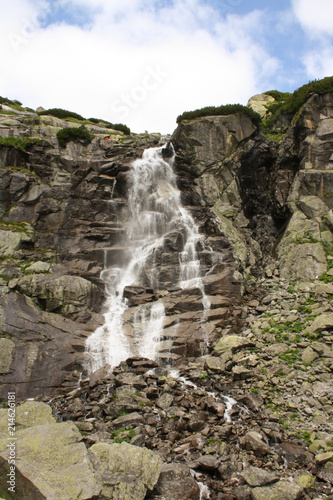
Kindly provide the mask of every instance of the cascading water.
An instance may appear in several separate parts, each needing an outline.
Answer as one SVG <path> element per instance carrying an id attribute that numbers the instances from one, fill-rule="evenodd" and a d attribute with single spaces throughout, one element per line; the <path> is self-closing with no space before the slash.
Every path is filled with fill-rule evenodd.
<path id="1" fill-rule="evenodd" d="M 201 275 L 200 263 L 196 249 L 199 244 L 203 247 L 203 236 L 199 234 L 198 228 L 188 211 L 182 206 L 180 193 L 176 186 L 176 177 L 173 170 L 174 150 L 170 143 L 166 146 L 148 149 L 144 153 L 142 159 L 133 162 L 128 181 L 128 215 L 125 227 L 125 236 L 124 247 L 126 251 L 123 265 L 115 265 L 103 270 L 101 276 L 106 285 L 107 300 L 106 305 L 105 323 L 92 334 L 87 341 L 86 347 L 88 362 L 87 370 L 91 373 L 107 363 L 113 367 L 134 354 L 154 359 L 163 328 L 164 314 L 163 300 L 159 300 L 153 304 L 145 304 L 138 309 L 134 321 L 132 342 L 127 338 L 124 322 L 124 314 L 127 308 L 127 300 L 124 296 L 124 288 L 135 285 L 155 290 L 159 289 L 160 270 L 156 257 L 168 237 L 174 233 L 181 234 L 182 239 L 178 265 L 178 275 L 172 285 L 182 288 L 199 288 L 202 294 L 203 318 L 210 305 L 204 291 Z"/>

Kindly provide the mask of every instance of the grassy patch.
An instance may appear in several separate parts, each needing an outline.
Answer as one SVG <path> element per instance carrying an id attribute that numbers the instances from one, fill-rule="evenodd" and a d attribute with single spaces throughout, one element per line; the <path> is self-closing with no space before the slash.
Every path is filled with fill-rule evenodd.
<path id="1" fill-rule="evenodd" d="M 21 137 L 0 137 L 0 146 L 4 146 L 11 147 L 24 151 L 26 151 L 30 146 L 35 145 L 40 145 L 41 141 L 40 140 L 35 138 Z"/>
<path id="2" fill-rule="evenodd" d="M 26 222 L 16 222 L 18 221 L 10 222 L 0 220 L 0 229 L 2 230 L 9 231 L 22 232 L 26 232 L 28 231 L 27 224 Z"/>
<path id="3" fill-rule="evenodd" d="M 30 170 L 24 167 L 16 166 L 2 166 L 1 169 L 5 169 L 10 171 L 13 172 L 18 172 L 29 175 L 31 177 L 39 178 L 39 177 L 36 173 L 36 172 Z"/>
<path id="4" fill-rule="evenodd" d="M 125 442 L 130 443 L 131 439 L 136 436 L 136 432 L 132 427 L 116 430 L 111 432 L 111 437 L 114 441 L 116 443 L 120 443 Z"/>
<path id="5" fill-rule="evenodd" d="M 281 142 L 285 135 L 284 133 L 277 133 L 263 132 L 262 135 L 266 138 L 272 141 L 277 142 Z"/>
<path id="6" fill-rule="evenodd" d="M 277 357 L 283 361 L 287 362 L 290 366 L 301 359 L 298 349 L 289 349 L 283 354 L 281 354 Z"/>
<path id="7" fill-rule="evenodd" d="M 3 115 L 16 115 L 16 113 L 15 112 L 10 110 L 0 109 L 0 114 Z"/>

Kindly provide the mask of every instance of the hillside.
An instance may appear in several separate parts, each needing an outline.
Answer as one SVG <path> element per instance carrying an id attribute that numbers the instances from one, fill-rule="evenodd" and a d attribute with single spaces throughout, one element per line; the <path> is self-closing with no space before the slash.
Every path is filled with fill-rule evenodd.
<path id="1" fill-rule="evenodd" d="M 238 107 L 229 112 L 184 114 L 172 136 L 126 133 L 78 116 L 58 117 L 25 109 L 18 101 L 2 102 L 0 113 L 0 310 L 1 326 L 0 349 L 1 396 L 0 425 L 0 497 L 12 499 L 111 499 L 190 500 L 333 499 L 333 393 L 332 382 L 333 358 L 333 158 L 333 92 L 325 90 L 309 91 L 296 111 L 286 106 L 274 115 L 291 97 L 271 91 L 248 101 L 259 117 Z M 13 399 L 16 405 L 15 434 L 20 457 L 15 464 L 15 494 L 8 491 L 7 474 L 11 473 L 7 446 L 8 417 Z M 111 343 L 117 327 L 111 317 L 119 312 L 123 345 Z M 142 351 L 141 339 L 152 330 L 155 350 Z M 58 131 L 84 127 L 83 136 L 69 133 L 59 141 Z M 110 364 L 124 345 L 129 353 L 111 370 Z"/>

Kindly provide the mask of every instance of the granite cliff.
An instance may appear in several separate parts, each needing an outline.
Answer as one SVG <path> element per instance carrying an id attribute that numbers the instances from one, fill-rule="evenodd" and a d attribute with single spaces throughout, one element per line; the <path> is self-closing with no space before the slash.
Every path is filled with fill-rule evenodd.
<path id="1" fill-rule="evenodd" d="M 292 123 L 287 120 L 278 139 L 263 135 L 251 115 L 240 113 L 183 119 L 171 137 L 143 134 L 128 136 L 96 124 L 87 125 L 94 137 L 88 146 L 75 140 L 60 148 L 56 136 L 59 129 L 82 125 L 5 105 L 0 112 L 0 247 L 0 348 L 1 398 L 6 404 L 7 394 L 15 388 L 17 400 L 38 399 L 18 407 L 32 415 L 31 422 L 19 421 L 17 435 L 27 456 L 20 461 L 17 487 L 22 499 L 57 498 L 67 473 L 72 479 L 63 498 L 196 499 L 207 495 L 188 472 L 191 467 L 210 489 L 212 499 L 303 498 L 330 498 L 332 485 L 332 349 L 333 169 L 333 93 L 311 94 Z M 174 166 L 182 201 L 204 237 L 197 251 L 203 272 L 202 285 L 211 307 L 205 312 L 199 288 L 180 288 L 174 285 L 183 243 L 181 230 L 169 231 L 154 259 L 161 275 L 157 289 L 149 287 L 149 265 L 145 270 L 148 281 L 125 289 L 128 305 L 125 324 L 130 342 L 134 342 L 135 321 L 145 304 L 163 303 L 165 314 L 161 344 L 155 362 L 137 356 L 119 365 L 111 374 L 105 367 L 87 378 L 85 345 L 88 337 L 104 322 L 106 292 L 100 271 L 122 260 L 127 250 L 124 238 L 128 213 L 128 181 L 132 163 L 148 148 L 171 143 L 176 151 Z M 34 449 L 31 437 L 37 434 L 41 451 L 47 435 L 51 441 L 59 432 L 64 434 L 56 447 L 57 463 L 51 461 L 51 452 L 44 450 L 51 465 L 30 456 Z M 0 454 L 2 489 L 8 465 L 6 452 Z M 230 420 L 221 391 L 235 400 Z M 0 433 L 4 444 L 6 408 L 0 414 Z M 52 481 L 45 476 L 37 477 L 42 468 L 55 471 Z M 58 467 L 63 459 L 72 465 L 67 471 Z M 262 96 L 254 101 L 262 105 L 272 100 Z M 167 364 L 178 370 L 177 377 L 166 370 Z M 47 404 L 52 397 L 53 418 Z"/>

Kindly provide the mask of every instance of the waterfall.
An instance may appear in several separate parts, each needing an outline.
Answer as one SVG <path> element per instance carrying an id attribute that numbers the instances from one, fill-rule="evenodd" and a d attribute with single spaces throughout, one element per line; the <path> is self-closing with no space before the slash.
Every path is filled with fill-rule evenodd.
<path id="1" fill-rule="evenodd" d="M 189 212 L 181 205 L 181 195 L 176 185 L 176 177 L 173 170 L 174 150 L 170 143 L 162 147 L 145 150 L 142 158 L 134 161 L 128 174 L 128 210 L 125 225 L 123 265 L 117 264 L 103 270 L 100 277 L 105 281 L 107 298 L 106 304 L 105 323 L 88 338 L 86 345 L 88 371 L 92 372 L 108 363 L 112 368 L 129 357 L 138 355 L 154 359 L 163 328 L 164 316 L 164 306 L 161 300 L 140 306 L 136 311 L 133 326 L 125 325 L 124 314 L 128 307 L 128 299 L 123 295 L 127 286 L 140 286 L 146 289 L 159 290 L 162 270 L 161 253 L 170 240 L 176 249 L 173 253 L 178 255 L 177 261 L 174 265 L 175 278 L 170 287 L 191 288 L 195 287 L 201 289 L 204 312 L 202 319 L 210 306 L 209 301 L 205 294 L 201 277 L 201 270 L 197 252 L 198 247 L 204 248 L 203 237 Z"/>

